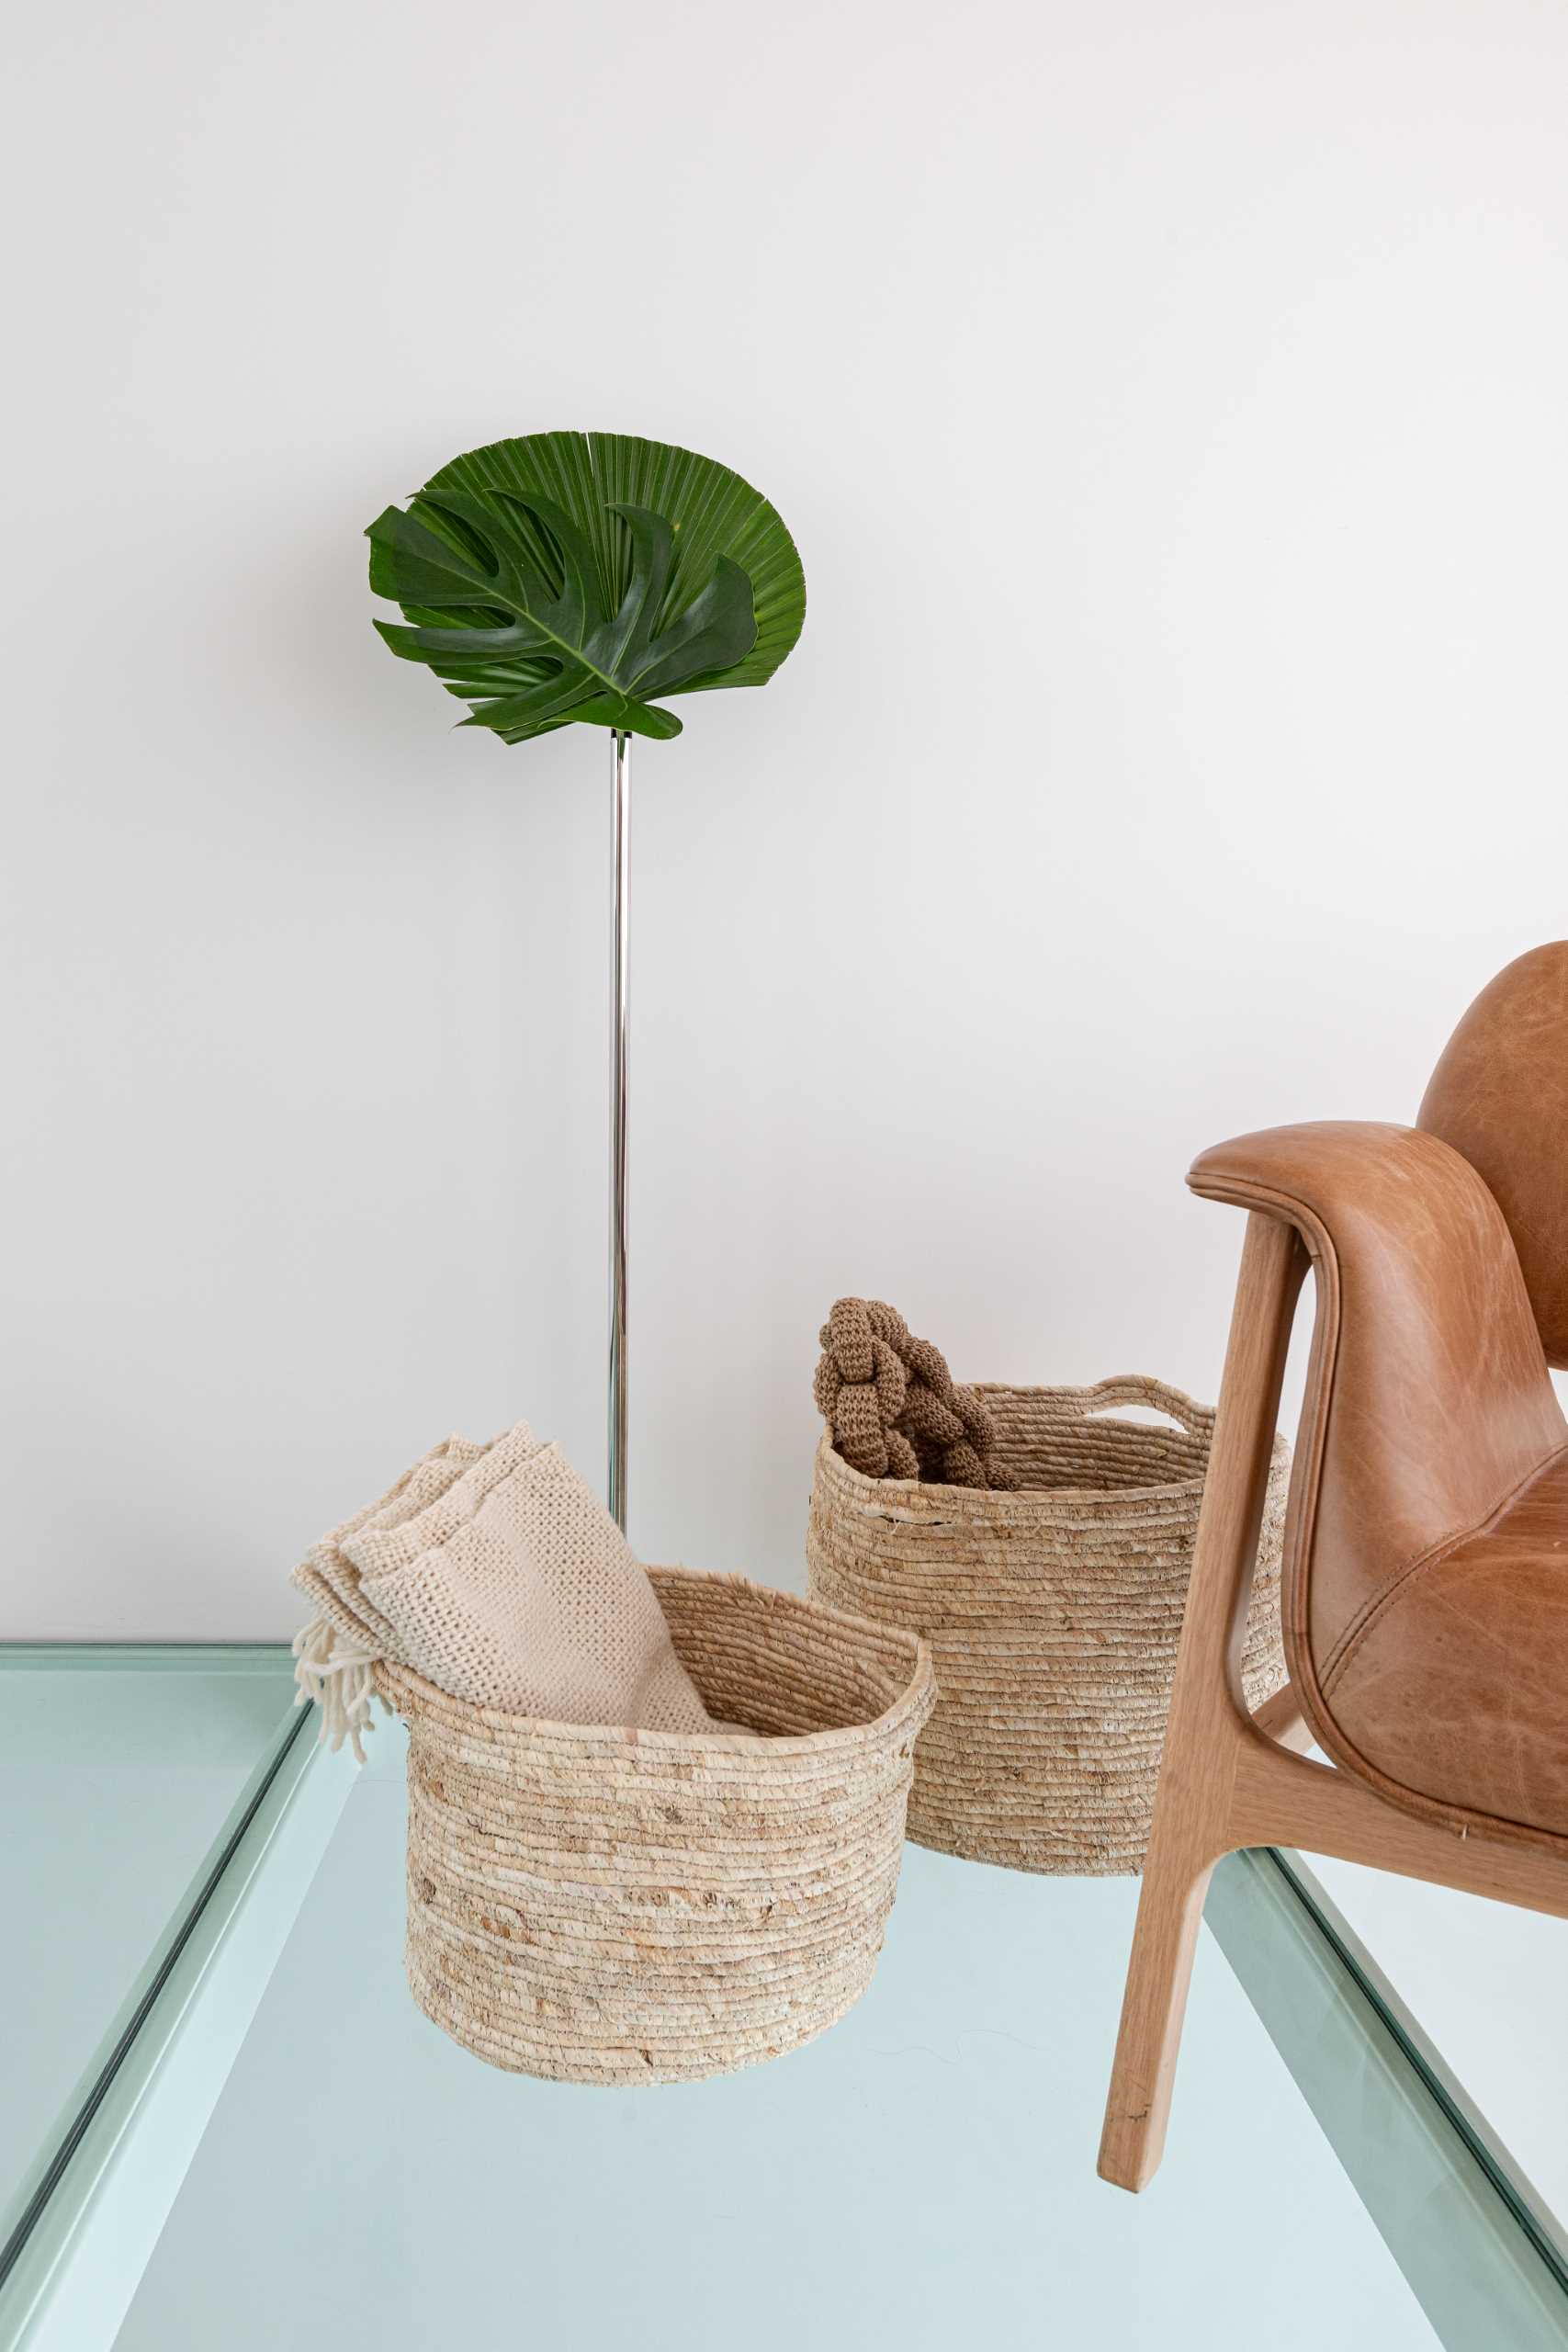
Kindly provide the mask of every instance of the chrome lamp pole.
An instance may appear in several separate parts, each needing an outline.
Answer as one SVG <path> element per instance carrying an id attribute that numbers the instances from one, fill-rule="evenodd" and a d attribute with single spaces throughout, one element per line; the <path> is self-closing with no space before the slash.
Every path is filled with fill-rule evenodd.
<path id="1" fill-rule="evenodd" d="M 610 1327 L 608 1362 L 607 1438 L 607 1498 L 610 1513 L 624 1532 L 626 1525 L 627 1374 L 626 1228 L 626 1065 L 628 1000 L 627 945 L 630 764 L 630 735 L 623 730 L 613 731 L 614 754 L 611 1038 Z"/>

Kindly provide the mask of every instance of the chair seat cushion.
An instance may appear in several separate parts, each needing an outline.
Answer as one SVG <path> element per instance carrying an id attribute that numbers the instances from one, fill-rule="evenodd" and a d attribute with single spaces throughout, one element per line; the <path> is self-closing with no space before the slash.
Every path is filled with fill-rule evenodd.
<path id="1" fill-rule="evenodd" d="M 1322 1670 L 1322 1696 L 1343 1736 L 1393 1789 L 1472 1816 L 1488 1815 L 1532 1841 L 1568 1838 L 1568 1453 L 1559 1453 L 1484 1527 L 1413 1563 L 1382 1593 Z"/>

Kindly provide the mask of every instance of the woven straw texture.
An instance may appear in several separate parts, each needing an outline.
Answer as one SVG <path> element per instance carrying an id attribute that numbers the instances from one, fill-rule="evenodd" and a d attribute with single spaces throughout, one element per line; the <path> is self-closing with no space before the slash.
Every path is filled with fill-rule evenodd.
<path id="1" fill-rule="evenodd" d="M 850 1466 L 825 1435 L 818 1453 L 807 1540 L 810 1591 L 820 1601 L 923 1634 L 931 1646 L 941 1695 L 919 1747 L 908 1835 L 938 1850 L 1043 1873 L 1101 1874 L 1138 1871 L 1147 1838 L 1214 1414 L 1171 1387 L 1131 1374 L 1083 1388 L 978 1387 L 998 1425 L 998 1459 L 1018 1477 L 1018 1490 L 1000 1493 L 867 1477 Z M 1279 1627 L 1280 1569 L 1289 1466 L 1288 1442 L 1276 1438 L 1242 1665 L 1247 1699 L 1254 1709 L 1285 1680 Z M 1182 1424 L 1178 1430 L 1096 1416 L 1116 1404 L 1153 1408 Z"/>
<path id="2" fill-rule="evenodd" d="M 929 1651 L 916 1638 L 733 1577 L 658 1566 L 649 1571 L 680 1657 L 713 1715 L 769 1736 L 580 1727 L 515 1716 L 449 1698 L 410 1669 L 384 1661 L 375 1683 L 410 1725 L 407 1975 L 418 2006 L 457 2041 L 495 2066 L 553 2079 L 618 2086 L 699 2079 L 769 2059 L 810 2039 L 840 2018 L 868 1985 L 896 1893 L 915 1743 L 935 1697 Z"/>

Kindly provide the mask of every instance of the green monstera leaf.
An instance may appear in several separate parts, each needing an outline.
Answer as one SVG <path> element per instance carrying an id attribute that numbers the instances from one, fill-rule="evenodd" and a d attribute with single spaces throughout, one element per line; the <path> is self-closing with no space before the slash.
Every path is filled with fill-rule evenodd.
<path id="1" fill-rule="evenodd" d="M 627 436 L 556 433 L 502 442 L 454 460 L 401 510 L 389 507 L 369 528 L 371 588 L 400 605 L 405 623 L 375 622 L 394 653 L 427 665 L 472 711 L 468 721 L 514 743 L 575 721 L 668 739 L 681 731 L 681 721 L 651 697 L 764 683 L 793 648 L 804 618 L 805 593 L 798 556 L 777 512 L 734 472 L 691 452 Z"/>

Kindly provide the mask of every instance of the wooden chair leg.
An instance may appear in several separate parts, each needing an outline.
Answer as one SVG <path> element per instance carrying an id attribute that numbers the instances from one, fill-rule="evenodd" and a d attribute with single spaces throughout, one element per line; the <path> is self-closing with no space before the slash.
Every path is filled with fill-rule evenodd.
<path id="1" fill-rule="evenodd" d="M 1168 1820 L 1165 1836 L 1154 1835 L 1145 1860 L 1112 2079 L 1104 2120 L 1098 2167 L 1102 2178 L 1134 2192 L 1143 2188 L 1157 2168 L 1163 2151 L 1195 1947 L 1214 1860 Z"/>
<path id="2" fill-rule="evenodd" d="M 1292 1310 L 1306 1261 L 1293 1230 L 1256 1214 L 1249 1217 L 1187 1603 L 1148 1855 L 1146 1859 L 1098 2168 L 1105 2179 L 1134 2191 L 1146 2185 L 1161 2158 L 1197 1932 L 1213 1865 L 1229 1847 L 1231 1801 L 1244 1715 L 1239 1663 Z"/>
<path id="3" fill-rule="evenodd" d="M 1113 2079 L 1107 2107 L 1099 2168 L 1106 2179 L 1136 2192 L 1154 2176 L 1163 2150 L 1193 1957 L 1209 1884 L 1217 1859 L 1243 1841 L 1234 1834 L 1237 1800 L 1235 1771 L 1227 1759 L 1235 1743 L 1226 1739 L 1201 1759 L 1195 1788 L 1190 1756 L 1178 1759 L 1174 1775 L 1187 1784 L 1184 1802 L 1157 1810 L 1143 1874 Z M 1311 1746 L 1311 1736 L 1289 1683 L 1250 1718 L 1253 1727 L 1269 1746 L 1300 1753 Z M 1249 1788 L 1266 1773 L 1263 1750 L 1247 1774 Z"/>

